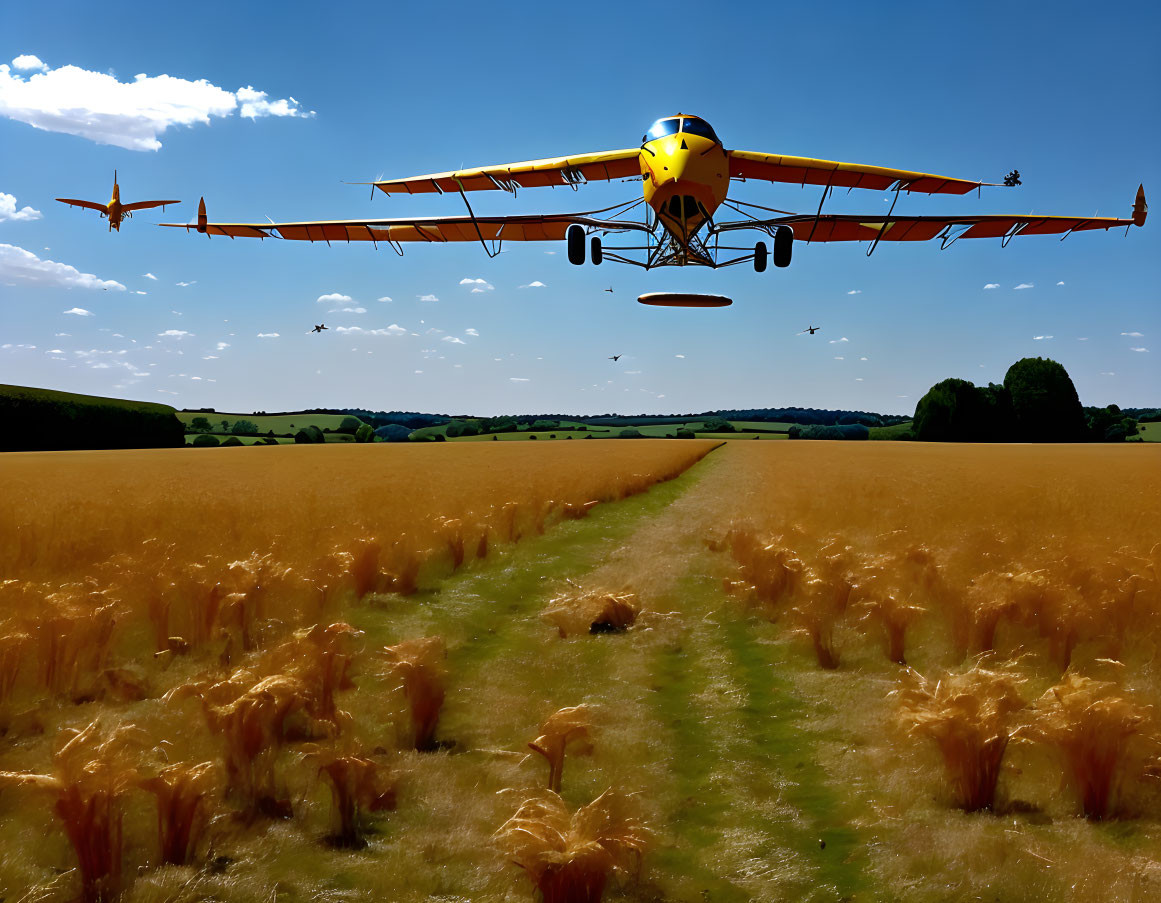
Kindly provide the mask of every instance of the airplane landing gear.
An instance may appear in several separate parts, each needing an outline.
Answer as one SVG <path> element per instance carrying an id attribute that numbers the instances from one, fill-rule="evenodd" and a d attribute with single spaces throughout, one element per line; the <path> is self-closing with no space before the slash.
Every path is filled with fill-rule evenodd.
<path id="1" fill-rule="evenodd" d="M 573 223 L 566 229 L 567 254 L 569 262 L 574 265 L 583 265 L 585 261 L 585 232 L 583 226 Z"/>
<path id="2" fill-rule="evenodd" d="M 762 273 L 767 269 L 768 257 L 768 250 L 765 242 L 759 241 L 755 246 L 753 263 L 755 272 Z"/>

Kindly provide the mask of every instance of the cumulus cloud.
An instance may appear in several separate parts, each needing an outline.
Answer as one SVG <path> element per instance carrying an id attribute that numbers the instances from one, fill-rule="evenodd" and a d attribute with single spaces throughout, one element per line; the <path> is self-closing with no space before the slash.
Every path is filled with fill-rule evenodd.
<path id="1" fill-rule="evenodd" d="M 462 345 L 466 344 L 463 340 L 457 337 L 453 336 L 444 336 L 442 341 L 449 343 Z"/>
<path id="2" fill-rule="evenodd" d="M 12 62 L 12 67 L 17 70 L 28 71 L 30 70 L 35 71 L 45 70 L 49 67 L 34 55 L 28 54 L 23 54 L 16 57 Z"/>
<path id="3" fill-rule="evenodd" d="M 226 349 L 230 347 L 230 343 L 228 343 L 221 341 L 216 344 L 216 350 L 221 351 Z"/>
<path id="4" fill-rule="evenodd" d="M 845 357 L 841 356 L 835 356 L 834 359 L 837 360 L 845 360 Z"/>
<path id="5" fill-rule="evenodd" d="M 26 206 L 17 211 L 16 206 L 16 196 L 0 191 L 0 221 L 31 221 L 41 219 L 43 214 L 30 206 Z"/>
<path id="6" fill-rule="evenodd" d="M 1132 337 L 1143 337 L 1143 333 L 1136 331 L 1129 332 L 1123 332 L 1119 335 L 1125 336 Z"/>
<path id="7" fill-rule="evenodd" d="M 829 340 L 829 344 L 844 343 L 848 343 L 849 339 L 845 336 L 835 340 Z"/>
<path id="8" fill-rule="evenodd" d="M 1065 284 L 1065 282 L 1063 281 L 1059 281 L 1055 284 L 1058 286 L 1064 286 Z"/>
<path id="9" fill-rule="evenodd" d="M 193 334 L 184 330 L 170 329 L 157 334 L 158 337 L 175 337 L 179 338 L 187 336 L 192 336 Z"/>
<path id="10" fill-rule="evenodd" d="M 1115 372 L 1111 371 L 1102 371 L 1101 370 L 1100 375 L 1105 376 L 1116 376 Z"/>
<path id="11" fill-rule="evenodd" d="M 527 284 L 518 286 L 522 289 L 527 288 L 533 288 L 546 287 L 545 283 L 538 280 L 536 280 Z"/>
<path id="12" fill-rule="evenodd" d="M 861 294 L 863 290 L 850 290 L 845 293 L 848 295 L 854 295 Z"/>
<path id="13" fill-rule="evenodd" d="M 467 328 L 464 334 L 473 337 L 478 337 L 479 335 L 478 331 L 474 328 Z"/>
<path id="14" fill-rule="evenodd" d="M 1022 290 L 1034 288 L 1034 284 L 1030 283 L 1020 283 L 1014 287 L 1014 290 Z"/>
<path id="15" fill-rule="evenodd" d="M 179 281 L 176 285 L 180 287 L 186 287 L 196 283 L 196 280 L 189 282 L 183 281 Z"/>
<path id="16" fill-rule="evenodd" d="M 62 312 L 65 314 L 88 317 L 94 316 L 95 314 L 88 310 L 77 307 L 74 307 L 68 310 Z"/>
<path id="17" fill-rule="evenodd" d="M 991 290 L 999 288 L 1001 284 L 995 283 L 988 283 L 983 286 L 984 290 Z"/>
<path id="18" fill-rule="evenodd" d="M 494 290 L 494 286 L 481 278 L 465 278 L 460 280 L 459 285 L 473 285 L 472 293 L 481 293 Z"/>
<path id="19" fill-rule="evenodd" d="M 378 302 L 387 303 L 392 302 L 392 298 L 388 296 L 382 296 L 377 299 Z"/>
<path id="20" fill-rule="evenodd" d="M 139 295 L 147 295 L 148 293 L 144 291 L 140 290 L 136 290 L 132 293 Z"/>
<path id="21" fill-rule="evenodd" d="M 12 284 L 17 280 L 24 284 L 31 284 L 70 288 L 101 289 L 119 291 L 127 291 L 125 286 L 113 280 L 103 280 L 92 274 L 82 273 L 72 266 L 40 258 L 35 254 L 22 248 L 7 244 L 0 244 L 0 282 Z"/>
<path id="22" fill-rule="evenodd" d="M 1087 337 L 1079 337 L 1078 336 L 1077 341 L 1087 341 L 1090 339 Z"/>
<path id="23" fill-rule="evenodd" d="M 262 338 L 273 338 L 280 337 L 280 334 L 276 332 L 272 332 L 270 333 L 261 333 L 257 334 L 257 337 Z"/>
<path id="24" fill-rule="evenodd" d="M 1055 337 L 1051 335 L 1039 335 L 1032 338 L 1036 341 L 1049 340 Z"/>
<path id="25" fill-rule="evenodd" d="M 436 302 L 439 300 L 437 296 L 429 293 L 429 294 L 420 295 L 418 297 L 421 302 Z"/>
<path id="26" fill-rule="evenodd" d="M 331 311 L 336 313 L 341 312 L 360 314 L 366 313 L 368 309 L 361 307 L 344 307 L 342 308 L 335 309 Z"/>
<path id="27" fill-rule="evenodd" d="M 1145 347 L 1132 347 L 1128 350 L 1135 352 L 1144 353 L 1148 353 L 1149 349 Z"/>
<path id="28" fill-rule="evenodd" d="M 521 383 L 530 382 L 530 378 L 517 378 L 513 377 L 508 380 L 512 382 Z"/>
<path id="29" fill-rule="evenodd" d="M 676 353 L 675 358 L 681 359 L 684 359 L 686 355 L 682 354 L 677 354 Z"/>
<path id="30" fill-rule="evenodd" d="M 339 334 L 358 335 L 381 336 L 387 336 L 402 335 L 407 333 L 406 329 L 396 324 L 392 324 L 387 328 L 366 329 L 359 327 L 337 327 L 336 330 Z"/>
<path id="31" fill-rule="evenodd" d="M 351 296 L 335 292 L 321 295 L 316 299 L 316 303 L 334 306 L 351 303 L 354 300 Z"/>
<path id="32" fill-rule="evenodd" d="M 141 275 L 145 278 L 155 281 L 157 281 L 157 277 L 153 274 L 149 272 Z"/>
<path id="33" fill-rule="evenodd" d="M 860 357 L 859 360 L 862 361 L 866 361 L 869 359 L 866 357 Z"/>
<path id="34" fill-rule="evenodd" d="M 76 135 L 98 143 L 139 151 L 158 150 L 162 146 L 158 137 L 171 127 L 210 123 L 211 117 L 228 117 L 240 110 L 242 117 L 310 117 L 313 112 L 303 110 L 295 99 L 269 100 L 266 94 L 249 86 L 232 92 L 216 86 L 204 78 L 193 81 L 164 75 L 137 74 L 131 82 L 122 82 L 108 73 L 90 71 L 69 64 L 52 70 L 32 55 L 21 55 L 10 65 L 0 65 L 0 114 L 40 129 Z"/>

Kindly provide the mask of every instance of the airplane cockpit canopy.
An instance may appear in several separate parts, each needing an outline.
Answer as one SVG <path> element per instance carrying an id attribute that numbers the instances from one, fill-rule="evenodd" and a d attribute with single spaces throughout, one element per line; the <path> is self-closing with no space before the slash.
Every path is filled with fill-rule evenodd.
<path id="1" fill-rule="evenodd" d="M 642 144 L 663 137 L 683 132 L 703 137 L 720 144 L 719 140 L 711 126 L 704 120 L 698 117 L 690 116 L 675 116 L 659 119 L 653 124 L 643 137 Z"/>

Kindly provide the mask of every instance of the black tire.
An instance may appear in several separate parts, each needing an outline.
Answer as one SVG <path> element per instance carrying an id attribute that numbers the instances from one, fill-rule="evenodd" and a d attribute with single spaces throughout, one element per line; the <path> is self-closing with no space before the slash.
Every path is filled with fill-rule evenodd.
<path id="1" fill-rule="evenodd" d="M 779 226 L 775 233 L 773 252 L 773 262 L 776 267 L 783 268 L 789 266 L 791 262 L 794 236 L 790 226 Z"/>
<path id="2" fill-rule="evenodd" d="M 755 272 L 762 273 L 767 269 L 768 257 L 768 250 L 765 242 L 759 241 L 755 246 L 753 263 Z"/>
<path id="3" fill-rule="evenodd" d="M 578 224 L 571 224 L 566 231 L 567 251 L 568 259 L 571 264 L 579 266 L 585 264 L 585 232 L 583 227 Z"/>
<path id="4" fill-rule="evenodd" d="M 603 258 L 603 252 L 601 240 L 598 236 L 593 236 L 590 240 L 590 259 L 594 265 L 601 265 Z"/>

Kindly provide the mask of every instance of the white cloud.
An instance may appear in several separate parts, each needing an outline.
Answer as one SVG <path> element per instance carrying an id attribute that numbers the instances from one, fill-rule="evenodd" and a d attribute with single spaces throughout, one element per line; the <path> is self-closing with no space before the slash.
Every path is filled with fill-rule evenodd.
<path id="1" fill-rule="evenodd" d="M 0 345 L 0 349 L 7 350 L 15 349 L 20 350 L 35 350 L 37 346 L 29 344 L 19 344 L 5 343 L 4 345 Z"/>
<path id="2" fill-rule="evenodd" d="M 75 307 L 62 312 L 65 314 L 89 317 L 94 316 L 93 312 L 77 307 Z"/>
<path id="3" fill-rule="evenodd" d="M 1027 289 L 1034 288 L 1034 284 L 1030 283 L 1020 283 L 1014 287 L 1014 290 L 1023 290 Z"/>
<path id="4" fill-rule="evenodd" d="M 214 360 L 219 359 L 219 356 L 215 355 L 207 355 L 202 357 L 203 360 Z"/>
<path id="5" fill-rule="evenodd" d="M 463 340 L 457 337 L 453 336 L 444 336 L 442 340 L 443 341 L 448 343 L 465 345 L 466 344 Z"/>
<path id="6" fill-rule="evenodd" d="M 366 329 L 359 327 L 345 327 L 341 326 L 336 328 L 336 332 L 340 334 L 380 336 L 387 336 L 402 335 L 407 333 L 406 329 L 396 324 L 393 324 L 386 328 Z"/>
<path id="7" fill-rule="evenodd" d="M 175 337 L 179 338 L 187 336 L 192 336 L 193 334 L 184 330 L 170 329 L 163 332 L 156 334 L 160 337 Z"/>
<path id="8" fill-rule="evenodd" d="M 1107 376 L 1116 376 L 1115 372 L 1111 371 L 1102 371 L 1101 370 L 1100 375 Z"/>
<path id="9" fill-rule="evenodd" d="M 346 307 L 333 310 L 331 312 L 345 312 L 349 313 L 362 314 L 367 312 L 367 309 L 362 307 Z"/>
<path id="10" fill-rule="evenodd" d="M 864 379 L 860 377 L 856 378 L 855 377 L 855 381 L 864 381 Z"/>
<path id="11" fill-rule="evenodd" d="M 995 283 L 988 283 L 983 286 L 984 290 L 991 290 L 999 288 L 1001 284 Z"/>
<path id="12" fill-rule="evenodd" d="M 196 280 L 191 282 L 181 281 L 175 284 L 178 286 L 183 288 L 196 283 Z"/>
<path id="13" fill-rule="evenodd" d="M 270 333 L 261 333 L 257 334 L 257 337 L 262 338 L 273 338 L 280 337 L 280 334 L 276 332 L 272 332 Z"/>
<path id="14" fill-rule="evenodd" d="M 464 334 L 473 337 L 478 337 L 479 335 L 478 331 L 474 328 L 467 328 Z"/>
<path id="15" fill-rule="evenodd" d="M 12 67 L 18 70 L 26 71 L 31 70 L 45 70 L 49 67 L 34 55 L 28 54 L 23 54 L 16 57 L 12 62 Z"/>
<path id="16" fill-rule="evenodd" d="M 382 296 L 377 299 L 378 302 L 387 303 L 392 302 L 392 298 L 388 296 Z"/>
<path id="17" fill-rule="evenodd" d="M 439 300 L 437 296 L 429 293 L 429 294 L 420 295 L 418 297 L 421 302 L 436 302 Z"/>
<path id="18" fill-rule="evenodd" d="M 848 343 L 849 339 L 844 336 L 839 339 L 835 340 L 829 340 L 829 344 L 844 343 Z"/>
<path id="19" fill-rule="evenodd" d="M 684 359 L 686 356 L 683 354 L 677 354 L 676 353 L 675 358 L 680 359 Z"/>
<path id="20" fill-rule="evenodd" d="M 250 86 L 238 90 L 235 95 L 241 105 L 240 112 L 240 117 L 253 119 L 267 116 L 286 117 L 303 117 L 308 118 L 314 116 L 314 111 L 306 112 L 301 109 L 297 100 L 292 97 L 270 101 L 266 92 L 258 91 Z"/>
<path id="21" fill-rule="evenodd" d="M 548 251 L 544 251 L 543 253 L 547 255 L 554 255 L 558 252 L 550 250 Z"/>
<path id="22" fill-rule="evenodd" d="M 135 290 L 133 293 L 137 295 L 147 295 L 148 293 L 144 291 L 140 290 Z"/>
<path id="23" fill-rule="evenodd" d="M 216 350 L 221 351 L 226 349 L 230 347 L 230 344 L 223 341 L 221 341 L 216 344 Z"/>
<path id="24" fill-rule="evenodd" d="M 834 359 L 837 360 L 845 360 L 845 357 L 841 356 L 835 356 Z"/>
<path id="25" fill-rule="evenodd" d="M 43 130 L 76 135 L 101 144 L 108 144 L 131 150 L 158 150 L 162 144 L 157 138 L 171 127 L 210 123 L 210 118 L 231 116 L 241 106 L 241 115 L 250 119 L 262 116 L 305 117 L 314 113 L 303 111 L 294 99 L 269 101 L 264 93 L 247 86 L 233 93 L 202 79 L 194 81 L 163 75 L 137 74 L 131 82 L 120 82 L 115 76 L 68 65 L 49 70 L 44 64 L 21 66 L 16 61 L 40 61 L 27 54 L 13 61 L 13 66 L 0 65 L 0 114 Z M 36 68 L 44 70 L 23 76 L 19 70 Z"/>
<path id="26" fill-rule="evenodd" d="M 146 278 L 157 282 L 157 277 L 153 274 L 148 272 L 143 274 L 143 278 Z"/>
<path id="27" fill-rule="evenodd" d="M 33 253 L 19 247 L 7 244 L 0 244 L 0 283 L 18 279 L 24 283 L 71 288 L 101 289 L 119 291 L 126 291 L 126 286 L 113 280 L 103 280 L 92 274 L 82 273 L 72 266 L 48 260 L 43 260 Z"/>
<path id="28" fill-rule="evenodd" d="M 1148 353 L 1149 349 L 1142 347 L 1132 347 L 1128 350 L 1135 352 L 1144 353 Z"/>
<path id="29" fill-rule="evenodd" d="M 1058 286 L 1064 286 L 1065 284 L 1065 282 L 1063 281 L 1059 281 L 1055 284 Z"/>
<path id="30" fill-rule="evenodd" d="M 17 211 L 16 206 L 16 196 L 0 191 L 0 221 L 34 221 L 42 218 L 42 213 L 30 206 L 26 206 Z"/>
<path id="31" fill-rule="evenodd" d="M 518 286 L 522 289 L 527 288 L 532 288 L 547 287 L 544 283 L 538 280 L 536 280 L 527 284 Z"/>
<path id="32" fill-rule="evenodd" d="M 337 306 L 343 304 L 350 304 L 353 300 L 351 296 L 335 292 L 335 293 L 323 294 L 316 299 L 316 303 Z"/>
<path id="33" fill-rule="evenodd" d="M 866 357 L 860 357 L 859 360 L 862 361 L 866 361 L 869 359 Z"/>
<path id="34" fill-rule="evenodd" d="M 1087 341 L 1090 339 L 1087 337 L 1079 337 L 1078 336 L 1077 341 Z"/>
<path id="35" fill-rule="evenodd" d="M 472 290 L 473 293 L 479 293 L 494 290 L 494 286 L 481 278 L 465 278 L 460 280 L 459 285 L 471 285 L 475 286 Z"/>
<path id="36" fill-rule="evenodd" d="M 863 290 L 851 290 L 846 292 L 847 295 L 854 295 L 861 294 Z"/>
<path id="37" fill-rule="evenodd" d="M 1045 340 L 1049 340 L 1055 337 L 1051 335 L 1039 335 L 1033 337 L 1033 340 L 1038 341 Z"/>
<path id="38" fill-rule="evenodd" d="M 512 377 L 514 378 L 509 378 L 509 381 L 519 383 L 531 382 L 529 378 L 516 378 Z"/>
<path id="39" fill-rule="evenodd" d="M 1130 332 L 1123 332 L 1119 335 L 1125 336 L 1132 337 L 1143 337 L 1143 333 L 1136 331 Z"/>

